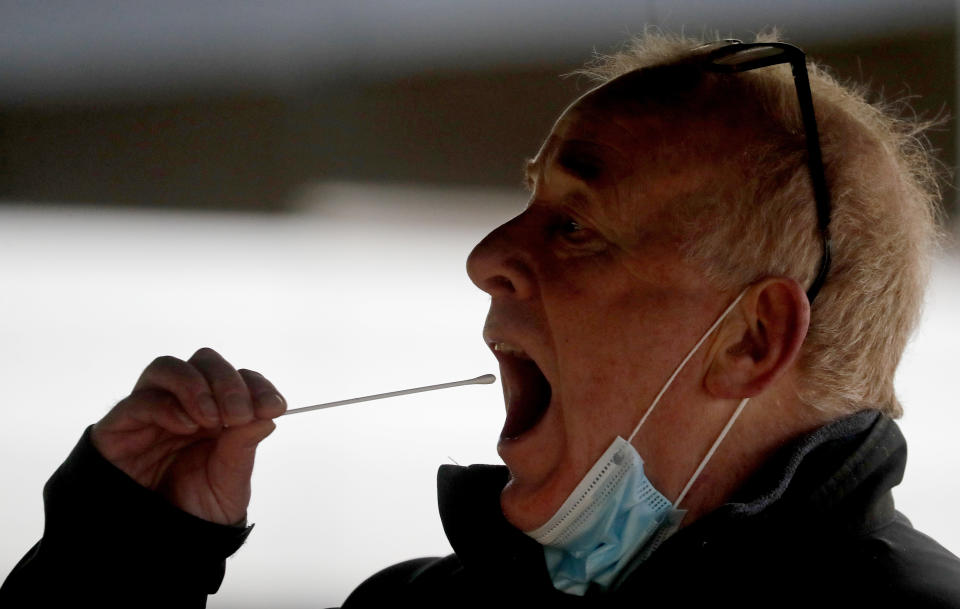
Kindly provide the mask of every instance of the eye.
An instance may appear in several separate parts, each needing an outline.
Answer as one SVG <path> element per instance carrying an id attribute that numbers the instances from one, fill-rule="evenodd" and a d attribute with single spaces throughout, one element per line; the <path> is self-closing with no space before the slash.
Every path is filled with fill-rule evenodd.
<path id="1" fill-rule="evenodd" d="M 591 240 L 594 236 L 593 232 L 586 228 L 574 219 L 568 218 L 560 218 L 555 225 L 554 230 L 554 234 L 567 243 L 575 245 L 581 245 Z"/>
<path id="2" fill-rule="evenodd" d="M 576 220 L 568 219 L 562 222 L 558 230 L 559 233 L 565 236 L 573 236 L 584 231 L 584 228 Z"/>

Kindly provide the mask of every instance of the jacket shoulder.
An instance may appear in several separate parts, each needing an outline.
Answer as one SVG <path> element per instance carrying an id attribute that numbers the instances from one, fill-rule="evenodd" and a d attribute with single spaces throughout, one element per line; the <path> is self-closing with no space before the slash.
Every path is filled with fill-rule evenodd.
<path id="1" fill-rule="evenodd" d="M 960 609 L 960 559 L 927 535 L 915 529 L 903 514 L 897 513 L 891 523 L 860 539 L 856 545 L 857 565 L 861 582 L 871 588 L 881 606 L 897 603 L 901 606 Z"/>
<path id="2" fill-rule="evenodd" d="M 354 609 L 368 607 L 379 607 L 393 605 L 403 605 L 402 601 L 421 597 L 424 590 L 441 598 L 445 596 L 442 588 L 451 581 L 462 568 L 455 554 L 444 557 L 430 557 L 411 559 L 388 567 L 376 573 L 361 583 L 344 601 L 343 609 Z M 424 599 L 419 598 L 420 605 Z"/>

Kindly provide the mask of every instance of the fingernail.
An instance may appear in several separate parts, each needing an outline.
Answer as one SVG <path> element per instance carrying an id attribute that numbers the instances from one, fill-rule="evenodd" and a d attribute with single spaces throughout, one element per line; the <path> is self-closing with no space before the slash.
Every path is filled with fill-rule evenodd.
<path id="1" fill-rule="evenodd" d="M 211 396 L 205 395 L 200 397 L 199 403 L 202 414 L 207 419 L 211 421 L 216 421 L 219 415 L 216 403 Z"/>
<path id="2" fill-rule="evenodd" d="M 268 410 L 279 410 L 281 411 L 285 409 L 285 402 L 280 394 L 274 393 L 269 393 L 260 396 L 258 400 L 261 408 Z"/>
<path id="3" fill-rule="evenodd" d="M 176 413 L 178 417 L 189 429 L 196 429 L 199 425 L 186 413 L 181 411 Z"/>

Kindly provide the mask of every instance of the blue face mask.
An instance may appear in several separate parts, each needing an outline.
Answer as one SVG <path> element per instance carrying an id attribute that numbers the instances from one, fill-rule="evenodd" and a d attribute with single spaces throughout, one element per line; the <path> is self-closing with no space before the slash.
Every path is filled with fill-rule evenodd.
<path id="1" fill-rule="evenodd" d="M 749 400 L 743 399 L 674 503 L 656 490 L 643 472 L 643 461 L 631 442 L 670 385 L 692 356 L 742 298 L 742 291 L 694 346 L 668 379 L 626 441 L 618 435 L 552 517 L 541 527 L 525 533 L 543 545 L 547 567 L 555 588 L 569 594 L 583 595 L 592 583 L 606 589 L 629 562 L 644 559 L 678 528 L 686 512 L 677 508 Z"/>

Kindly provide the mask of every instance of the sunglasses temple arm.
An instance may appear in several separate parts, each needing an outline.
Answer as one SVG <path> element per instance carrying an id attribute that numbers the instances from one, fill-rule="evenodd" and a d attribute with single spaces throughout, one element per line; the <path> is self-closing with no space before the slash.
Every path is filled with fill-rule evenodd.
<path id="1" fill-rule="evenodd" d="M 822 156 L 808 75 L 805 63 L 805 57 L 791 63 L 797 95 L 806 137 L 809 169 L 817 210 L 818 226 L 823 237 L 823 251 L 820 268 L 816 277 L 807 292 L 808 300 L 812 302 L 826 278 L 831 263 L 831 242 L 829 232 L 831 209 L 829 191 L 826 184 Z"/>

